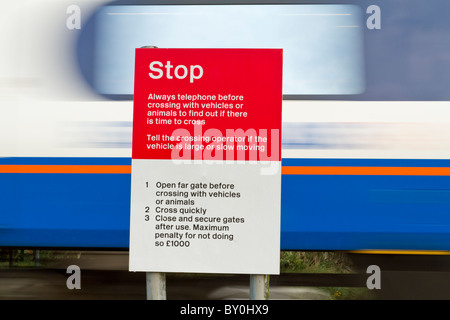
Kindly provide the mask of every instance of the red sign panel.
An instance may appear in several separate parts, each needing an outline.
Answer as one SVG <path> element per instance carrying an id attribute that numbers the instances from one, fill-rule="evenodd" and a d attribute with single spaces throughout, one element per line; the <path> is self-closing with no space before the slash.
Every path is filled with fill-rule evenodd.
<path id="1" fill-rule="evenodd" d="M 168 159 L 281 161 L 281 153 L 282 49 L 154 49 L 136 49 L 135 91 L 134 96 L 133 140 L 132 159 Z"/>

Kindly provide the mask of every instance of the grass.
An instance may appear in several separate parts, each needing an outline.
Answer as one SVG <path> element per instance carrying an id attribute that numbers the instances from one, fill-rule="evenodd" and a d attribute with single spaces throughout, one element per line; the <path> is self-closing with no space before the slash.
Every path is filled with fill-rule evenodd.
<path id="1" fill-rule="evenodd" d="M 280 268 L 282 273 L 354 273 L 354 267 L 351 260 L 349 258 L 344 252 L 314 252 L 292 251 L 282 251 L 280 257 Z M 321 287 L 319 288 L 329 293 L 329 300 L 370 300 L 375 298 L 374 292 L 364 287 Z"/>
<path id="2" fill-rule="evenodd" d="M 20 267 L 24 268 L 29 267 L 36 267 L 36 261 L 35 250 L 17 249 L 0 249 L 0 268 L 7 268 L 11 266 L 14 267 Z M 55 261 L 66 259 L 76 259 L 81 256 L 81 252 L 62 250 L 39 250 L 39 256 L 38 263 L 39 267 L 51 267 L 52 263 Z M 12 257 L 10 256 L 12 253 Z"/>
<path id="3" fill-rule="evenodd" d="M 282 272 L 314 273 L 348 273 L 352 272 L 352 263 L 345 253 L 339 252 L 314 252 L 292 251 L 282 251 L 280 258 L 280 268 Z"/>

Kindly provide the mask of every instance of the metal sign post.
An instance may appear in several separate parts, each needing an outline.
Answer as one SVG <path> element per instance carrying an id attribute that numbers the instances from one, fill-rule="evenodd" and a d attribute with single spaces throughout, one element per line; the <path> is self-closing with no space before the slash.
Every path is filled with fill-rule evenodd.
<path id="1" fill-rule="evenodd" d="M 146 280 L 147 300 L 167 300 L 166 289 L 166 273 L 150 272 L 146 272 Z M 250 300 L 269 300 L 269 275 L 250 275 L 250 285 L 249 296 Z"/>
<path id="2" fill-rule="evenodd" d="M 250 300 L 268 300 L 269 298 L 269 275 L 250 275 Z"/>
<path id="3" fill-rule="evenodd" d="M 153 272 L 147 272 L 146 275 L 146 284 L 147 296 L 147 300 L 166 300 L 166 277 L 165 273 Z"/>

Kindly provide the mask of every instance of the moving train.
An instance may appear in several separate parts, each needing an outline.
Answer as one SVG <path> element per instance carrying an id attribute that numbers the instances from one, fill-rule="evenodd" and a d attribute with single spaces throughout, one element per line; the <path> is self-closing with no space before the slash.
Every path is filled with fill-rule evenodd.
<path id="1" fill-rule="evenodd" d="M 0 13 L 0 136 L 0 247 L 127 249 L 129 245 L 134 49 L 145 46 L 165 48 L 283 48 L 283 88 L 281 250 L 414 250 L 445 251 L 450 249 L 450 22 L 450 3 L 445 0 L 375 0 L 370 2 L 327 0 L 314 2 L 301 0 L 283 1 L 188 1 L 60 1 L 6 1 Z"/>

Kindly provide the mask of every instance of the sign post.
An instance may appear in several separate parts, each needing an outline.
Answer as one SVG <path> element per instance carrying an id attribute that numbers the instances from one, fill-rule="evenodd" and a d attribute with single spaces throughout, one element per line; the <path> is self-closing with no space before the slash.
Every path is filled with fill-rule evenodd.
<path id="1" fill-rule="evenodd" d="M 134 98 L 129 270 L 148 272 L 148 281 L 163 272 L 234 273 L 256 275 L 279 274 L 281 178 L 282 49 L 136 49 L 135 89 Z"/>
<path id="2" fill-rule="evenodd" d="M 269 297 L 269 276 L 267 275 L 250 275 L 250 300 L 267 300 Z"/>
<path id="3" fill-rule="evenodd" d="M 166 280 L 165 273 L 153 272 L 147 272 L 146 275 L 146 284 L 147 296 L 147 300 L 166 300 Z"/>

